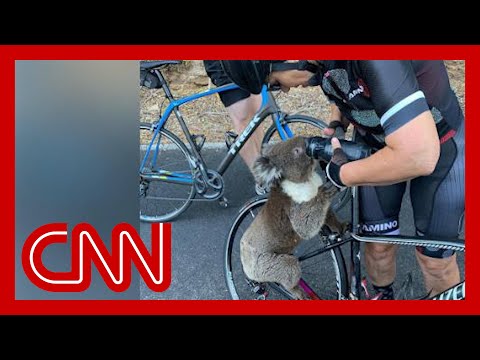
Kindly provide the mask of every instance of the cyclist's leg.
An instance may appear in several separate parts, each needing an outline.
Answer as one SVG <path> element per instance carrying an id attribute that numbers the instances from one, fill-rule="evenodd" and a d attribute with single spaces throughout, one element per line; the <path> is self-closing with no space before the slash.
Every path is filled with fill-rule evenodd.
<path id="1" fill-rule="evenodd" d="M 417 233 L 432 238 L 436 236 L 454 238 L 458 237 L 460 226 L 464 211 L 465 194 L 464 189 L 464 124 L 462 124 L 455 136 L 441 144 L 440 158 L 435 170 L 430 176 L 417 178 L 411 181 L 411 196 L 415 219 Z M 434 295 L 454 285 L 460 281 L 459 269 L 455 256 L 452 251 L 426 247 L 418 247 L 417 252 L 417 257 L 424 276 L 426 289 Z"/>
<path id="2" fill-rule="evenodd" d="M 239 135 L 245 128 L 251 119 L 261 106 L 261 95 L 250 95 L 250 93 L 241 89 L 236 89 L 219 93 L 220 98 L 230 117 L 235 130 Z M 240 152 L 241 157 L 249 168 L 251 169 L 256 158 L 260 155 L 263 133 L 260 126 L 245 144 Z M 204 64 L 207 74 L 216 86 L 221 86 L 232 82 L 223 71 L 219 61 L 211 60 L 205 60 Z"/>
<path id="3" fill-rule="evenodd" d="M 360 209 L 362 228 L 362 232 L 368 235 L 399 235 L 399 214 L 404 193 L 406 187 L 406 183 L 393 184 L 395 185 L 372 187 L 370 186 L 360 187 L 359 191 L 360 199 Z M 366 269 L 371 281 L 373 285 L 379 288 L 391 287 L 395 279 L 396 273 L 396 261 L 395 257 L 397 249 L 396 245 L 387 244 L 367 243 L 365 246 L 365 253 Z"/>
<path id="4" fill-rule="evenodd" d="M 406 183 L 404 182 L 388 186 L 368 187 L 359 187 L 360 213 L 360 219 L 362 226 L 362 231 L 367 235 L 389 235 L 394 236 L 400 233 L 399 215 L 404 194 L 406 187 Z M 382 297 L 388 299 L 393 299 L 393 290 L 392 286 L 396 275 L 396 258 L 397 246 L 389 244 L 365 243 L 365 262 L 367 273 L 376 290 L 385 293 L 391 293 L 391 296 Z M 360 135 L 360 132 L 355 132 L 355 141 L 366 143 L 373 147 L 377 147 L 382 146 L 380 142 L 368 134 Z"/>
<path id="5" fill-rule="evenodd" d="M 248 97 L 240 100 L 228 106 L 226 104 L 226 109 L 232 121 L 234 127 L 237 134 L 241 134 L 260 107 L 262 99 L 261 100 L 261 95 L 251 95 Z M 254 162 L 260 154 L 263 135 L 262 127 L 259 126 L 242 148 L 240 154 L 247 166 L 251 169 Z M 241 90 L 233 90 L 237 92 Z"/>

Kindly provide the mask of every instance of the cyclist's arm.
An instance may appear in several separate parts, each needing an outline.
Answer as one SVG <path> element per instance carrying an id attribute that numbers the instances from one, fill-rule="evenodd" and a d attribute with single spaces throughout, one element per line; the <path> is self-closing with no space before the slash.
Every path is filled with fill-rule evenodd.
<path id="1" fill-rule="evenodd" d="M 372 101 L 385 133 L 386 146 L 368 158 L 343 165 L 340 171 L 340 176 L 345 185 L 386 185 L 429 174 L 433 171 L 438 160 L 440 151 L 438 135 L 435 123 L 424 95 L 420 89 L 411 62 L 405 61 L 359 61 L 359 69 L 370 91 Z"/>
<path id="2" fill-rule="evenodd" d="M 340 170 L 340 177 L 345 186 L 364 185 L 387 185 L 403 181 L 420 176 L 429 175 L 434 169 L 439 157 L 439 141 L 436 127 L 430 111 L 425 111 L 386 137 L 386 146 L 369 157 L 358 161 L 350 162 L 342 166 Z"/>

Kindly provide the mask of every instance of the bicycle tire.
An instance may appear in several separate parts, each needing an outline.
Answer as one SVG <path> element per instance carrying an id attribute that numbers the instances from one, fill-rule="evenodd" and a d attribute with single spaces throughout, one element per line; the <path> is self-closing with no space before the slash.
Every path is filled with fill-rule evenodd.
<path id="1" fill-rule="evenodd" d="M 158 156 L 154 164 L 153 161 L 153 146 L 144 168 L 140 172 L 140 187 L 139 191 L 140 207 L 140 220 L 144 222 L 166 222 L 174 219 L 185 211 L 190 205 L 196 194 L 195 188 L 193 182 L 182 184 L 169 182 L 166 176 L 160 176 L 159 169 L 168 172 L 172 172 L 182 174 L 192 180 L 194 171 L 190 158 L 190 152 L 184 144 L 176 135 L 165 129 L 161 129 L 159 133 L 161 142 Z M 151 142 L 151 136 L 153 135 L 152 124 L 146 123 L 140 123 L 141 141 L 148 144 Z M 142 161 L 144 156 L 144 151 L 140 151 L 140 161 Z M 155 175 L 156 179 L 147 178 L 149 175 Z M 142 132 L 149 130 L 149 134 L 142 135 Z"/>
<path id="2" fill-rule="evenodd" d="M 274 283 L 251 284 L 243 272 L 239 253 L 240 239 L 246 229 L 268 199 L 256 197 L 248 202 L 239 212 L 228 232 L 224 250 L 224 272 L 226 283 L 230 296 L 234 300 L 265 300 L 276 300 L 295 299 L 290 293 L 278 284 Z M 348 299 L 348 276 L 344 258 L 339 246 L 331 249 L 300 262 L 302 270 L 302 277 L 313 290 L 323 299 Z M 312 239 L 304 241 L 297 247 L 295 255 L 300 256 L 302 252 L 311 251 L 322 246 L 325 247 L 328 237 L 319 235 Z M 254 292 L 263 287 L 266 291 L 267 295 Z M 327 280 L 320 283 L 320 279 Z"/>
<path id="3" fill-rule="evenodd" d="M 309 136 L 322 136 L 322 131 L 327 125 L 326 123 L 319 119 L 310 116 L 298 114 L 293 114 L 291 115 L 287 115 L 282 121 L 283 124 L 288 124 L 290 128 L 296 128 L 293 132 L 294 135 Z M 276 124 L 274 122 L 268 129 L 263 137 L 262 144 L 268 143 L 272 141 L 277 141 L 281 140 L 278 131 Z M 296 125 L 292 126 L 294 124 L 300 124 L 304 127 L 297 128 Z M 309 129 L 311 125 L 313 128 Z"/>

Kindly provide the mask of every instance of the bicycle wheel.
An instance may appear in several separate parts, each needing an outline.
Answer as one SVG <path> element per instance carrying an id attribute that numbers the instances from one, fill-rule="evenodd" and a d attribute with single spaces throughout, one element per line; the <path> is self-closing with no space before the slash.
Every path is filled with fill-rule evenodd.
<path id="1" fill-rule="evenodd" d="M 286 134 L 288 138 L 294 135 L 298 135 L 307 137 L 314 136 L 322 136 L 322 131 L 327 125 L 323 121 L 306 115 L 295 114 L 293 115 L 287 115 L 281 122 L 283 128 L 287 128 L 290 132 L 290 134 Z M 270 142 L 274 142 L 281 141 L 282 138 L 280 136 L 276 125 L 274 122 L 266 132 L 263 139 L 262 143 L 265 144 Z"/>
<path id="2" fill-rule="evenodd" d="M 196 194 L 193 182 L 193 169 L 188 150 L 179 138 L 166 129 L 162 129 L 153 143 L 148 157 L 140 174 L 140 186 L 139 190 L 140 206 L 140 220 L 147 222 L 166 222 L 175 218 L 185 211 L 191 203 Z M 154 133 L 150 123 L 140 123 L 141 148 L 140 155 L 140 162 L 143 161 L 148 145 L 152 143 Z"/>
<path id="3" fill-rule="evenodd" d="M 231 298 L 235 300 L 278 300 L 293 299 L 292 295 L 277 283 L 259 283 L 249 280 L 244 273 L 240 258 L 240 240 L 245 232 L 265 203 L 267 199 L 257 197 L 245 205 L 240 211 L 229 231 L 224 253 L 224 267 L 226 282 Z M 326 234 L 322 233 L 312 239 L 304 241 L 297 247 L 294 254 L 299 258 L 302 271 L 302 278 L 315 293 L 322 299 L 348 299 L 348 280 L 345 262 L 340 248 L 336 247 L 329 250 L 324 248 L 331 243 Z M 302 260 L 302 256 L 307 254 L 312 254 L 309 258 Z M 319 250 L 315 255 L 310 252 Z"/>

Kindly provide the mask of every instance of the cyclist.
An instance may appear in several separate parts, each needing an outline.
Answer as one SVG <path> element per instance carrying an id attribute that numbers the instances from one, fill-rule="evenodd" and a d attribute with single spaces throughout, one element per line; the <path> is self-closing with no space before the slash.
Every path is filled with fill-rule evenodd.
<path id="1" fill-rule="evenodd" d="M 362 228 L 365 234 L 399 235 L 399 214 L 403 195 L 406 189 L 406 181 L 410 180 L 410 195 L 414 213 L 415 228 L 419 236 L 457 238 L 464 211 L 464 116 L 456 96 L 450 86 L 448 75 L 443 61 L 421 61 L 299 60 L 279 63 L 275 61 L 221 61 L 224 69 L 233 82 L 254 94 L 258 93 L 262 83 L 280 85 L 284 91 L 297 86 L 319 85 L 332 103 L 331 121 L 324 131 L 325 135 L 332 136 L 336 127 L 353 124 L 360 140 L 379 150 L 366 159 L 348 162 L 337 138 L 332 138 L 332 145 L 336 150 L 326 169 L 328 178 L 338 187 L 359 186 Z M 458 283 L 460 278 L 456 256 L 451 250 L 417 247 L 416 256 L 423 274 L 426 289 L 434 295 Z M 376 291 L 383 293 L 382 299 L 394 299 L 393 284 L 396 273 L 395 257 L 396 249 L 395 245 L 367 243 L 365 249 L 367 271 Z"/>
<path id="2" fill-rule="evenodd" d="M 261 95 L 256 94 L 252 94 L 245 90 L 241 89 L 235 89 L 219 93 L 220 99 L 228 113 L 237 134 L 241 134 L 261 105 L 262 99 Z M 260 154 L 263 135 L 262 129 L 258 127 L 241 149 L 240 154 L 246 165 L 251 169 L 255 160 Z M 221 64 L 219 60 L 204 60 L 204 66 L 207 74 L 210 78 L 213 84 L 218 87 L 232 82 L 226 75 L 222 68 Z M 255 184 L 255 190 L 258 195 L 264 195 L 266 190 L 259 185 Z"/>

